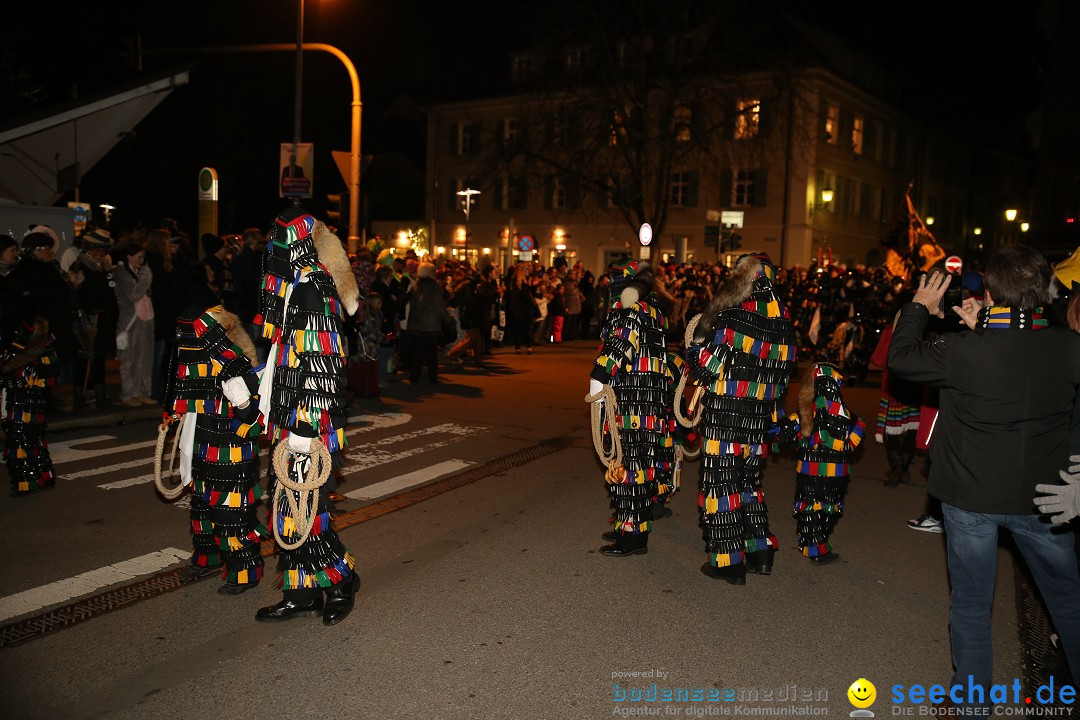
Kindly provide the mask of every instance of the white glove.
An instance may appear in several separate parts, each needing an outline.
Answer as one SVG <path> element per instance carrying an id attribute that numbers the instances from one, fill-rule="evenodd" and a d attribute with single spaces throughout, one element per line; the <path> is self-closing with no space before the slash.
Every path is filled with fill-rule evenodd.
<path id="1" fill-rule="evenodd" d="M 604 386 L 605 385 L 595 378 L 590 378 L 589 387 L 589 395 L 594 396 L 601 392 Z"/>
<path id="2" fill-rule="evenodd" d="M 294 453 L 308 454 L 312 451 L 310 449 L 312 438 L 305 437 L 291 432 L 287 439 L 289 449 Z"/>
<path id="3" fill-rule="evenodd" d="M 246 382 L 242 377 L 234 377 L 224 382 L 222 387 L 223 392 L 226 397 L 234 407 L 241 408 L 245 407 L 251 398 L 251 394 L 248 389 Z"/>
<path id="4" fill-rule="evenodd" d="M 1075 463 L 1066 470 L 1060 470 L 1060 476 L 1065 485 L 1058 485 L 1038 484 L 1035 489 L 1044 495 L 1035 497 L 1034 501 L 1041 512 L 1050 516 L 1053 524 L 1058 525 L 1066 523 L 1080 515 L 1080 455 L 1070 456 L 1070 462 Z"/>

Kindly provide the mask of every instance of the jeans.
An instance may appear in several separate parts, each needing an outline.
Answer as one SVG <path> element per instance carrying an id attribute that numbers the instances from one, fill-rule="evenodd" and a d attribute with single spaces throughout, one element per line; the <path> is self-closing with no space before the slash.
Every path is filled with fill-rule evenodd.
<path id="1" fill-rule="evenodd" d="M 1080 672 L 1080 584 L 1073 532 L 1056 529 L 1039 515 L 989 514 L 967 511 L 943 502 L 942 506 L 948 550 L 948 567 L 951 586 L 950 629 L 954 670 L 952 684 L 968 685 L 968 675 L 972 676 L 972 684 L 981 684 L 987 694 L 985 701 L 973 704 L 990 705 L 989 692 L 992 680 L 991 610 L 996 574 L 998 528 L 1005 528 L 1010 531 L 1047 606 L 1074 676 Z"/>

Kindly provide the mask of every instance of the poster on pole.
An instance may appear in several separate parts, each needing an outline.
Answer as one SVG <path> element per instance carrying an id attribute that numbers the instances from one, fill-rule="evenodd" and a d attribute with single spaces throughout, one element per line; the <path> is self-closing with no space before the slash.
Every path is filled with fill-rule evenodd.
<path id="1" fill-rule="evenodd" d="M 298 143 L 296 153 L 295 168 L 291 161 L 293 143 L 280 143 L 279 180 L 279 198 L 312 198 L 312 180 L 314 173 L 314 155 L 312 143 Z"/>

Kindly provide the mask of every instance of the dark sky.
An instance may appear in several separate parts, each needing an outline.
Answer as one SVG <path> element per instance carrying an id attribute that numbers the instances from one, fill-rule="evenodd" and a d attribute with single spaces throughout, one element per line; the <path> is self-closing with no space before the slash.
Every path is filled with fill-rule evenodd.
<path id="1" fill-rule="evenodd" d="M 137 78 L 128 47 L 136 32 L 141 33 L 148 71 L 191 62 L 191 85 L 176 90 L 138 129 L 135 135 L 86 176 L 84 199 L 118 204 L 118 223 L 169 215 L 193 224 L 195 172 L 203 165 L 218 167 L 230 208 L 222 207 L 223 232 L 266 222 L 279 210 L 272 192 L 277 164 L 277 143 L 292 139 L 293 59 L 291 53 L 203 56 L 164 51 L 205 45 L 296 42 L 296 3 L 286 0 L 204 0 L 200 2 L 110 2 L 73 4 L 41 0 L 24 4 L 0 55 L 8 81 L 0 106 L 2 122 L 17 111 L 68 98 L 75 87 L 82 96 Z M 364 152 L 379 152 L 409 141 L 381 119 L 402 91 L 421 102 L 475 92 L 493 72 L 505 72 L 509 50 L 530 46 L 545 28 L 557 28 L 574 5 L 570 2 L 507 3 L 482 0 L 462 4 L 428 0 L 305 0 L 305 38 L 311 42 L 328 42 L 345 50 L 358 66 L 364 98 Z M 990 129 L 1015 126 L 1038 102 L 1040 62 L 1048 52 L 1034 23 L 1039 3 L 1012 3 L 1008 11 L 983 3 L 976 12 L 949 12 L 947 2 L 875 3 L 843 0 L 815 3 L 780 1 L 789 12 L 830 30 L 904 78 L 930 121 L 978 119 Z M 325 54 L 307 54 L 305 59 L 304 140 L 316 142 L 317 171 L 323 192 L 340 190 L 343 184 L 330 162 L 328 150 L 347 150 L 350 90 L 341 63 Z"/>

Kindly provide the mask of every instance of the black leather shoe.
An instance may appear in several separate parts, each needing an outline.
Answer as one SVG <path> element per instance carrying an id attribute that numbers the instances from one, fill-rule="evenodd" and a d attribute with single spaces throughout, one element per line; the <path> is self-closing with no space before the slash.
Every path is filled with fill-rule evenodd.
<path id="1" fill-rule="evenodd" d="M 323 602 L 321 596 L 304 604 L 285 599 L 275 605 L 262 608 L 257 612 L 255 619 L 261 622 L 275 622 L 287 620 L 299 616 L 316 616 L 323 610 Z"/>
<path id="2" fill-rule="evenodd" d="M 230 596 L 240 595 L 258 586 L 258 582 L 240 585 L 225 584 L 219 587 L 217 591 L 220 594 Z"/>
<path id="3" fill-rule="evenodd" d="M 701 566 L 701 572 L 705 575 L 713 579 L 723 580 L 729 584 L 738 586 L 742 586 L 746 584 L 746 566 L 743 564 L 721 567 L 714 566 L 707 562 Z"/>
<path id="4" fill-rule="evenodd" d="M 223 566 L 219 563 L 218 565 L 205 567 L 192 565 L 189 565 L 179 570 L 178 573 L 181 579 L 189 581 L 194 580 L 211 575 Z"/>
<path id="5" fill-rule="evenodd" d="M 824 565 L 840 560 L 840 554 L 829 552 L 825 554 L 808 558 L 814 563 L 820 565 Z"/>
<path id="6" fill-rule="evenodd" d="M 354 572 L 351 580 L 345 587 L 328 590 L 323 615 L 323 624 L 328 626 L 339 623 L 347 617 L 353 608 L 355 592 L 360 588 L 360 577 Z"/>
<path id="7" fill-rule="evenodd" d="M 762 575 L 771 575 L 776 550 L 771 548 L 752 552 L 746 554 L 746 562 L 747 570 Z"/>
<path id="8" fill-rule="evenodd" d="M 619 537 L 618 533 L 613 531 L 609 531 L 601 534 L 601 539 L 612 543 L 617 542 Z"/>
<path id="9" fill-rule="evenodd" d="M 617 557 L 621 557 L 642 554 L 647 554 L 649 546 L 645 545 L 637 548 L 629 549 L 624 549 L 617 543 L 612 544 L 601 547 L 599 552 L 603 555 Z"/>

